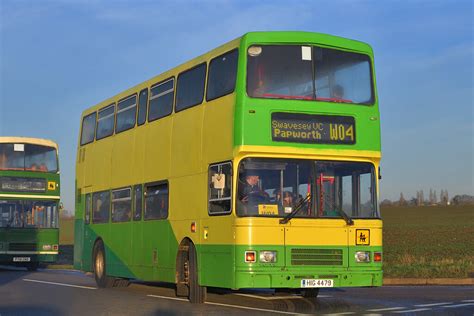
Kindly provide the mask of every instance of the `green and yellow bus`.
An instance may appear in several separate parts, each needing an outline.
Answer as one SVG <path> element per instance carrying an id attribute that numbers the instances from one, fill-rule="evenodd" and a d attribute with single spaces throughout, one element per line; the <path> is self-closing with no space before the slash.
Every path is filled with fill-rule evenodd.
<path id="1" fill-rule="evenodd" d="M 378 171 L 381 154 L 379 117 L 372 49 L 365 43 L 323 34 L 303 32 L 252 32 L 108 99 L 83 112 L 77 152 L 74 268 L 94 272 L 99 287 L 127 284 L 128 279 L 176 283 L 177 296 L 188 296 L 191 302 L 199 303 L 205 300 L 207 286 L 233 289 L 266 288 L 299 291 L 307 297 L 316 297 L 320 287 L 380 286 L 382 282 L 382 224 L 378 208 Z"/>
<path id="2" fill-rule="evenodd" d="M 40 263 L 51 263 L 57 261 L 59 238 L 59 222 L 60 180 L 58 160 L 58 148 L 57 144 L 49 140 L 35 138 L 15 137 L 0 137 L 0 264 L 22 266 L 26 267 L 31 271 L 36 270 Z"/>

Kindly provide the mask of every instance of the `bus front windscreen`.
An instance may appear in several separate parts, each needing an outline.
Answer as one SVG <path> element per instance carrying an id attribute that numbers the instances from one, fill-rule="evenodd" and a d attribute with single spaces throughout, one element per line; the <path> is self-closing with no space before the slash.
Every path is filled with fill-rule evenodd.
<path id="1" fill-rule="evenodd" d="M 54 173 L 58 172 L 57 150 L 53 147 L 30 144 L 22 144 L 4 143 L 0 145 L 0 170 L 14 170 L 25 171 L 48 172 Z"/>
<path id="2" fill-rule="evenodd" d="M 299 218 L 379 218 L 377 203 L 375 172 L 374 164 L 363 162 L 319 161 L 309 160 L 247 158 L 240 163 L 239 170 L 237 202 L 237 215 L 244 216 L 286 217 L 291 214 Z"/>
<path id="3" fill-rule="evenodd" d="M 0 228 L 58 228 L 58 205 L 56 201 L 21 200 L 0 200 Z"/>
<path id="4" fill-rule="evenodd" d="M 368 55 L 334 49 L 311 46 L 287 45 L 262 45 L 249 47 L 247 54 L 247 94 L 252 97 L 257 98 L 290 99 L 301 100 L 311 100 L 343 103 L 366 104 L 373 104 L 374 100 L 370 59 Z"/>

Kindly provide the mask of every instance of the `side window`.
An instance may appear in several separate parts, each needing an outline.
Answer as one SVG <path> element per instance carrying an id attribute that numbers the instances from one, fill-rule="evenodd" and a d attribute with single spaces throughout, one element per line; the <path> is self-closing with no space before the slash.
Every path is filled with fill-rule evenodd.
<path id="1" fill-rule="evenodd" d="M 112 190 L 112 222 L 125 222 L 131 220 L 131 209 L 132 205 L 131 192 L 131 188 L 126 188 L 122 189 Z"/>
<path id="2" fill-rule="evenodd" d="M 136 114 L 137 108 L 136 95 L 127 98 L 123 100 L 118 102 L 117 107 L 117 114 L 116 131 L 117 133 L 123 131 L 133 128 L 135 126 Z"/>
<path id="3" fill-rule="evenodd" d="M 81 145 L 84 145 L 89 143 L 93 141 L 94 140 L 96 123 L 96 112 L 95 112 L 84 117 L 82 124 L 81 137 Z"/>
<path id="4" fill-rule="evenodd" d="M 197 105 L 201 103 L 203 99 L 206 73 L 206 64 L 204 63 L 182 73 L 178 77 L 177 86 L 176 111 L 180 111 L 193 106 Z"/>
<path id="5" fill-rule="evenodd" d="M 85 215 L 85 224 L 89 224 L 90 223 L 90 219 L 91 203 L 91 194 L 87 194 L 85 198 L 85 205 L 84 209 Z"/>
<path id="6" fill-rule="evenodd" d="M 208 80 L 207 89 L 206 100 L 212 100 L 228 94 L 233 92 L 235 88 L 236 76 L 237 72 L 238 50 L 234 50 L 215 58 L 210 62 Z"/>
<path id="7" fill-rule="evenodd" d="M 99 111 L 98 115 L 96 140 L 98 140 L 111 135 L 113 134 L 114 126 L 114 124 L 115 104 L 112 104 Z"/>
<path id="8" fill-rule="evenodd" d="M 148 121 L 153 121 L 171 114 L 173 106 L 174 90 L 174 77 L 163 82 L 157 84 L 151 87 L 150 92 L 149 108 L 148 117 Z"/>
<path id="9" fill-rule="evenodd" d="M 231 205 L 232 193 L 232 165 L 229 161 L 224 163 L 217 164 L 209 166 L 209 176 L 208 180 L 209 186 L 209 191 L 208 195 L 209 201 L 208 209 L 210 215 L 229 214 L 232 209 Z"/>
<path id="10" fill-rule="evenodd" d="M 147 108 L 148 94 L 148 88 L 147 88 L 140 91 L 138 105 L 138 123 L 137 121 L 138 126 L 139 126 L 145 123 L 146 119 Z"/>
<path id="11" fill-rule="evenodd" d="M 168 208 L 169 198 L 168 183 L 166 182 L 159 183 L 147 184 L 145 188 L 145 212 L 144 216 L 145 220 L 156 219 L 164 219 L 168 217 Z"/>
<path id="12" fill-rule="evenodd" d="M 135 208 L 134 209 L 134 218 L 133 216 L 134 221 L 138 221 L 141 220 L 142 216 L 142 210 L 143 200 L 142 195 L 143 197 L 142 185 L 140 184 L 141 185 L 136 185 L 134 188 L 134 204 Z"/>
<path id="13" fill-rule="evenodd" d="M 99 192 L 93 193 L 92 198 L 92 223 L 106 223 L 109 221 L 110 203 L 110 192 L 108 191 Z"/>

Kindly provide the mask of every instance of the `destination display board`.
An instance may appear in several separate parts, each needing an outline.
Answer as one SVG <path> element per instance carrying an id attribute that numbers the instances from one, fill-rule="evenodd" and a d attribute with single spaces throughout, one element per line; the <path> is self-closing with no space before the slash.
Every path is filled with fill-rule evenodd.
<path id="1" fill-rule="evenodd" d="M 13 177 L 0 177 L 0 191 L 13 192 L 46 192 L 46 180 L 44 179 L 31 178 Z"/>
<path id="2" fill-rule="evenodd" d="M 355 121 L 354 117 L 344 116 L 316 115 L 293 113 L 272 113 L 271 125 L 272 141 L 276 141 L 322 144 L 355 144 L 356 140 L 355 129 Z"/>

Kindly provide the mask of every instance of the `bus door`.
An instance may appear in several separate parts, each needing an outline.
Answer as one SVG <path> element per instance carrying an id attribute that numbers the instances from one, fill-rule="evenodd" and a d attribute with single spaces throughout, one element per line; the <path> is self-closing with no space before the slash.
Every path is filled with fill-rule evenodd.
<path id="1" fill-rule="evenodd" d="M 313 278 L 320 278 L 318 271 L 327 274 L 329 269 L 348 268 L 348 238 L 349 230 L 346 222 L 336 210 L 337 204 L 339 178 L 329 173 L 317 172 L 316 168 L 312 168 L 310 177 L 304 178 L 302 174 L 298 179 L 298 200 L 292 204 L 292 208 L 300 208 L 298 212 L 285 226 L 285 241 L 286 255 L 285 264 L 287 268 L 299 268 L 314 272 Z M 308 176 L 308 170 L 304 173 Z"/>
<path id="2" fill-rule="evenodd" d="M 128 267 L 131 265 L 132 257 L 131 251 L 132 235 L 132 193 L 133 187 L 123 187 L 125 188 L 116 189 L 111 191 L 111 213 L 110 236 L 108 243 L 110 245 L 109 250 L 108 266 L 111 263 L 111 273 L 114 275 L 130 278 L 134 277 Z"/>

